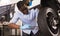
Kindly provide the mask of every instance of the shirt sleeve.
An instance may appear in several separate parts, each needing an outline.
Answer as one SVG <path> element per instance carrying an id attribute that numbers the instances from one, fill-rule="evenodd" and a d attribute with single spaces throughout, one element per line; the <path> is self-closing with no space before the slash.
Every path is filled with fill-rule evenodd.
<path id="1" fill-rule="evenodd" d="M 36 16 L 36 21 L 38 17 L 39 10 L 37 7 L 35 10 Z"/>
<path id="2" fill-rule="evenodd" d="M 35 10 L 36 18 L 38 16 L 39 10 L 37 7 Z"/>
<path id="3" fill-rule="evenodd" d="M 32 18 L 34 18 L 38 16 L 39 10 L 37 7 L 34 11 L 33 9 L 31 16 L 32 14 Z"/>
<path id="4" fill-rule="evenodd" d="M 11 19 L 9 23 L 16 23 L 18 20 L 18 13 L 16 13 L 18 12 L 14 13 L 14 17 Z"/>

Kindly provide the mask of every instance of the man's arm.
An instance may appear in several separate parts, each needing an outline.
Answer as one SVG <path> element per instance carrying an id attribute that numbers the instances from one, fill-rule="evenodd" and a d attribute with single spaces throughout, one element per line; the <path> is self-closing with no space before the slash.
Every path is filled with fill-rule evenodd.
<path id="1" fill-rule="evenodd" d="M 13 23 L 8 24 L 8 27 L 14 29 L 19 29 L 20 27 L 20 26 Z"/>
<path id="2" fill-rule="evenodd" d="M 13 14 L 15 15 L 14 16 L 10 21 L 8 25 L 10 28 L 16 29 L 20 28 L 20 26 L 15 24 L 18 20 L 18 15 L 19 17 L 18 12 L 17 12 Z"/>

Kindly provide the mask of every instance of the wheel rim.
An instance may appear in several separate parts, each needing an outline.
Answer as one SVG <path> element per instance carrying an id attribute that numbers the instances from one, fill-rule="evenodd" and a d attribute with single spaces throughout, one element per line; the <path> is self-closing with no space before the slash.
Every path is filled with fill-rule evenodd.
<path id="1" fill-rule="evenodd" d="M 57 21 L 57 17 L 55 17 L 53 13 L 49 12 L 47 13 L 47 17 L 48 15 L 47 20 L 48 26 L 52 33 L 57 34 L 58 30 L 57 26 L 58 22 Z"/>

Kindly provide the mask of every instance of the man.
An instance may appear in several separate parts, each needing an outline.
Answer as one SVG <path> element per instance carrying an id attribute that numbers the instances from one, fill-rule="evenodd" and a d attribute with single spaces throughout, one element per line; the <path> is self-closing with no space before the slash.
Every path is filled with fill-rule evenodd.
<path id="1" fill-rule="evenodd" d="M 15 9 L 15 11 L 14 16 L 10 22 L 11 23 L 7 25 L 11 28 L 15 28 L 16 29 L 20 28 L 20 26 L 15 24 L 19 19 L 22 21 L 22 28 L 21 26 L 22 32 L 22 36 L 39 36 L 40 35 L 39 32 L 37 21 L 36 19 L 39 11 L 37 8 L 35 9 L 28 10 L 26 6 L 26 4 L 25 6 L 23 1 L 19 1 L 16 6 Z M 24 27 L 26 28 L 23 28 Z"/>

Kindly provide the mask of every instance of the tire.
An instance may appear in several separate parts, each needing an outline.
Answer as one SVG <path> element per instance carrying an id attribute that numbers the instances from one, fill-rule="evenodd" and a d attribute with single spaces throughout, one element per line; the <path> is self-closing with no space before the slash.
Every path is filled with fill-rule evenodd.
<path id="1" fill-rule="evenodd" d="M 55 12 L 51 12 L 51 11 L 49 11 L 47 12 L 47 10 L 49 9 L 49 7 L 46 8 L 44 8 L 40 10 L 39 14 L 38 14 L 38 21 L 37 22 L 38 22 L 39 29 L 41 32 L 40 34 L 41 34 L 41 36 L 53 36 L 49 30 L 49 28 L 51 30 L 51 28 L 53 29 L 52 27 L 49 27 L 50 24 L 48 24 L 47 19 L 48 16 L 47 15 L 48 13 L 52 13 L 53 14 L 53 16 L 57 16 Z M 55 34 L 57 33 L 58 30 L 57 30 L 58 28 L 55 31 L 52 31 L 52 32 Z M 56 31 L 56 33 L 54 33 Z M 51 8 L 50 9 L 51 9 Z"/>

